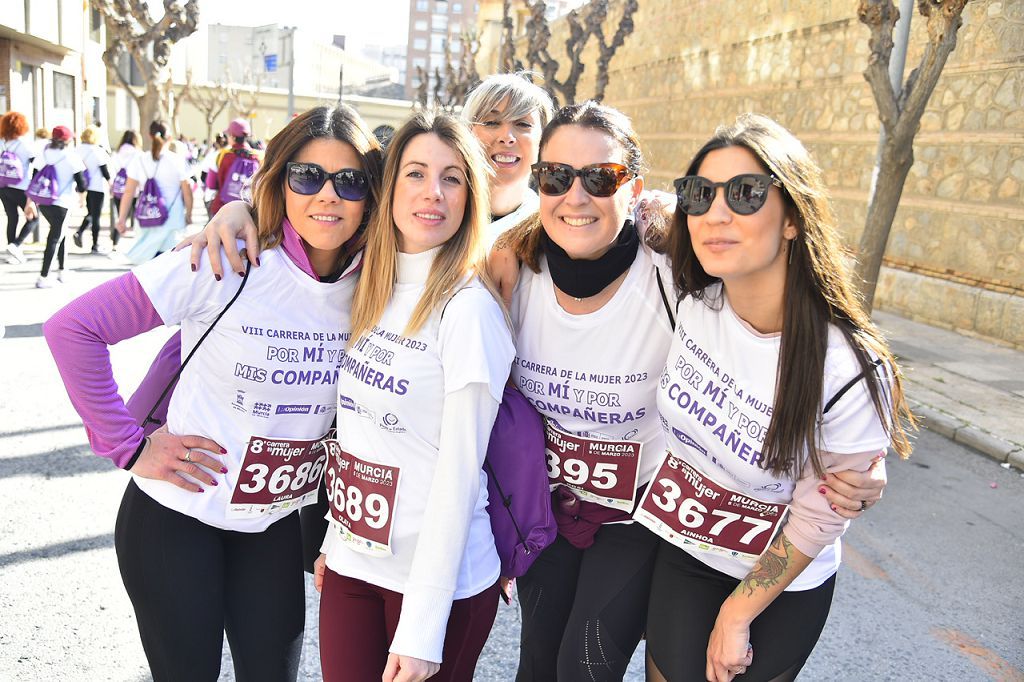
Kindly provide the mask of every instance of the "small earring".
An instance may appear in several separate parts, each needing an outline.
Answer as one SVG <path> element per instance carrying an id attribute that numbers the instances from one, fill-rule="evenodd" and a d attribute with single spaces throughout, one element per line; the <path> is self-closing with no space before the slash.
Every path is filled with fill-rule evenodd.
<path id="1" fill-rule="evenodd" d="M 789 240 L 788 249 L 788 265 L 792 265 L 792 260 L 794 248 L 794 240 Z"/>

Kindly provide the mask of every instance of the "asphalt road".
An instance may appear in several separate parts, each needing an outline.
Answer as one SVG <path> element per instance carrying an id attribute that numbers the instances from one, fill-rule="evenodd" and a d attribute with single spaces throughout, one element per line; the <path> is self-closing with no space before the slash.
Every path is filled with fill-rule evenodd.
<path id="1" fill-rule="evenodd" d="M 73 254 L 74 282 L 46 292 L 32 288 L 39 260 L 24 266 L 0 266 L 0 323 L 6 325 L 6 337 L 0 340 L 0 602 L 0 680 L 144 680 L 149 678 L 131 607 L 121 585 L 113 549 L 113 523 L 127 475 L 89 452 L 83 429 L 66 396 L 40 333 L 40 324 L 66 300 L 125 269 L 102 257 Z M 890 483 L 884 501 L 851 527 L 844 543 L 844 558 L 830 620 L 801 680 L 975 680 L 1024 681 L 1024 477 L 939 436 L 924 431 L 910 462 L 889 462 Z M 477 680 L 504 681 L 514 678 L 519 620 L 516 608 L 503 606 L 478 669 Z M 130 392 L 168 332 L 162 331 L 117 345 L 111 352 L 119 384 Z M 316 646 L 316 594 L 308 585 L 307 640 L 302 663 L 302 679 L 319 680 Z M 642 651 L 635 656 L 627 680 L 642 681 Z M 203 576 L 182 575 L 181 599 L 189 599 L 189 584 Z M 233 680 L 227 651 L 222 679 Z"/>

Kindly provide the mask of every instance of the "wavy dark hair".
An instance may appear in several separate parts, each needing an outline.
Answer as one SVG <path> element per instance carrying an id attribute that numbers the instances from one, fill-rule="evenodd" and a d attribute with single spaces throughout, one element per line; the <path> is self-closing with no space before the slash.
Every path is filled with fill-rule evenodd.
<path id="1" fill-rule="evenodd" d="M 277 247 L 282 238 L 282 223 L 286 216 L 285 202 L 286 165 L 309 142 L 316 139 L 335 139 L 353 147 L 368 178 L 370 189 L 364 208 L 363 220 L 355 238 L 349 241 L 339 258 L 343 260 L 363 247 L 365 240 L 365 224 L 378 204 L 383 161 L 382 148 L 359 115 L 349 105 L 339 104 L 335 106 L 319 106 L 297 116 L 271 139 L 267 146 L 262 164 L 253 179 L 254 216 L 262 249 Z"/>
<path id="2" fill-rule="evenodd" d="M 799 230 L 789 244 L 791 263 L 787 268 L 784 293 L 783 322 L 776 383 L 775 408 L 762 447 L 762 467 L 777 475 L 788 473 L 798 478 L 804 469 L 804 451 L 818 476 L 824 474 L 818 453 L 823 404 L 824 367 L 830 324 L 837 326 L 853 350 L 863 373 L 868 377 L 867 384 L 874 407 L 892 443 L 893 449 L 904 459 L 912 452 L 906 431 L 916 424 L 904 398 L 900 370 L 883 336 L 869 318 L 847 262 L 820 168 L 796 137 L 770 118 L 756 114 L 743 114 L 732 125 L 720 127 L 692 160 L 685 175 L 696 175 L 709 152 L 729 147 L 741 147 L 752 153 L 764 170 L 780 180 L 786 213 Z M 705 272 L 693 249 L 685 215 L 677 206 L 668 245 L 677 290 L 714 306 L 722 303 L 709 297 L 707 287 L 721 280 Z M 878 372 L 872 367 L 876 358 L 883 362 Z"/>

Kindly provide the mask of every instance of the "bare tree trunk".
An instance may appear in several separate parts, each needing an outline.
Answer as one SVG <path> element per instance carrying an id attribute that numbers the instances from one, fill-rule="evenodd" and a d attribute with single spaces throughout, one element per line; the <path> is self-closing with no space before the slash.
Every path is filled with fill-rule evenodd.
<path id="1" fill-rule="evenodd" d="M 869 63 L 864 75 L 870 86 L 877 105 L 885 139 L 873 189 L 869 202 L 865 228 L 860 241 L 856 272 L 867 309 L 872 309 L 881 265 L 906 178 L 913 163 L 913 143 L 922 115 L 950 54 L 956 46 L 957 33 L 962 23 L 962 16 L 967 0 L 918 0 L 918 10 L 927 20 L 928 40 L 919 64 L 910 74 L 897 97 L 888 72 L 893 43 L 892 35 L 899 13 L 891 0 L 860 0 L 857 17 L 871 29 Z"/>

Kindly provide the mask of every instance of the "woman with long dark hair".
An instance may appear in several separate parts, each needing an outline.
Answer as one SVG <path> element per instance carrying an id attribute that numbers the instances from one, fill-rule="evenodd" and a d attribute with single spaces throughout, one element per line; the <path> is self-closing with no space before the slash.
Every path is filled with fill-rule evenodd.
<path id="1" fill-rule="evenodd" d="M 904 424 L 913 421 L 903 397 L 899 370 L 885 340 L 865 312 L 845 259 L 820 169 L 794 135 L 767 117 L 747 113 L 719 131 L 696 155 L 683 177 L 675 181 L 678 201 L 669 244 L 673 283 L 681 295 L 676 307 L 677 323 L 666 365 L 658 383 L 657 405 L 667 433 L 668 452 L 635 516 L 662 538 L 653 578 L 647 627 L 648 680 L 794 680 L 814 647 L 829 612 L 839 560 L 839 538 L 848 523 L 823 496 L 822 480 L 827 473 L 864 470 L 890 446 L 903 457 L 911 452 Z"/>
<path id="2" fill-rule="evenodd" d="M 67 216 L 74 203 L 75 193 L 87 191 L 83 173 L 85 168 L 80 158 L 68 145 L 74 139 L 71 130 L 64 126 L 55 126 L 52 131 L 50 141 L 32 161 L 32 178 L 26 190 L 27 195 L 34 200 L 39 211 L 49 226 L 40 274 L 36 282 L 36 288 L 48 288 L 55 285 L 54 278 L 50 276 L 50 269 L 55 255 L 58 262 L 57 282 L 65 282 L 65 244 L 64 229 Z"/>
<path id="3" fill-rule="evenodd" d="M 188 253 L 167 253 L 69 303 L 44 325 L 44 332 L 72 401 L 82 417 L 95 452 L 132 473 L 118 516 L 114 539 L 122 577 L 135 611 L 144 648 L 155 680 L 215 680 L 219 674 L 223 637 L 226 632 L 238 679 L 295 680 L 297 673 L 305 610 L 298 508 L 314 500 L 327 456 L 322 440 L 334 416 L 338 360 L 349 339 L 349 314 L 359 265 L 363 226 L 374 205 L 380 174 L 380 147 L 358 115 L 348 107 L 318 107 L 295 118 L 273 138 L 255 184 L 254 199 L 263 265 L 241 280 L 227 282 L 192 275 L 187 268 Z M 114 383 L 107 346 L 163 324 L 181 324 L 183 343 L 192 353 L 170 402 L 165 426 L 149 435 L 130 414 Z"/>

